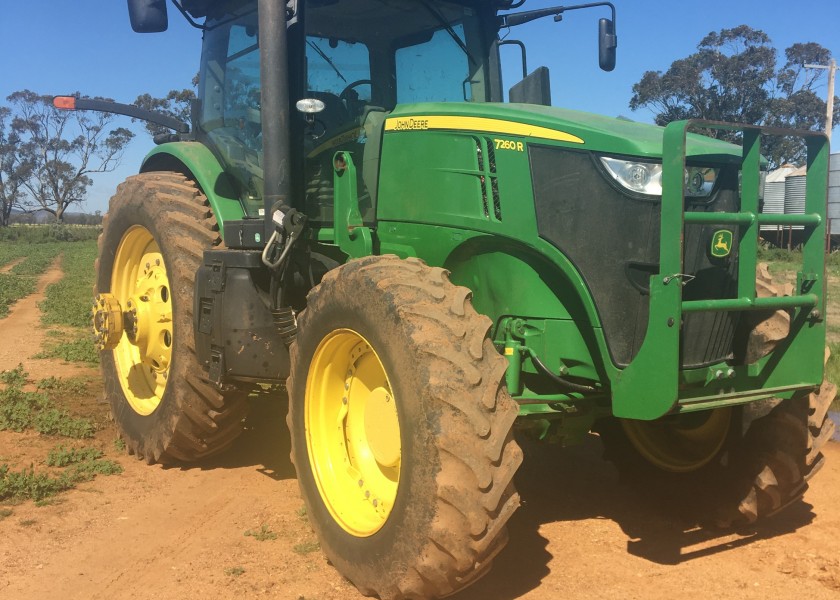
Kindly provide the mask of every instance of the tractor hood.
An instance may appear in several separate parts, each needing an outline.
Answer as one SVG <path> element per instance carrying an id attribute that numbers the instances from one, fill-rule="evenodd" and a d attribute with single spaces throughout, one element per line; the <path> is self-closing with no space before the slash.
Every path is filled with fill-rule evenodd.
<path id="1" fill-rule="evenodd" d="M 386 130 L 394 131 L 409 129 L 447 129 L 474 130 L 502 135 L 569 142 L 587 150 L 612 154 L 661 159 L 664 127 L 612 118 L 580 111 L 526 104 L 478 103 L 417 103 L 398 105 L 389 116 Z M 704 157 L 714 162 L 741 162 L 741 147 L 697 134 L 689 134 L 687 153 L 688 158 Z"/>

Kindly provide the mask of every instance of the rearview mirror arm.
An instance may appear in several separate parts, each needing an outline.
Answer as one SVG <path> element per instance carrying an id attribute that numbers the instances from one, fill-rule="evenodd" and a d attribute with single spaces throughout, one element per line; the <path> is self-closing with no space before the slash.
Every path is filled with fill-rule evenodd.
<path id="1" fill-rule="evenodd" d="M 613 23 L 615 23 L 616 17 L 616 11 L 614 5 L 610 2 L 595 2 L 578 5 L 568 6 L 559 6 L 516 13 L 505 14 L 498 17 L 500 28 L 517 26 L 534 20 L 548 16 L 554 16 L 556 20 L 566 11 L 582 9 L 600 6 L 608 6 L 611 10 Z"/>

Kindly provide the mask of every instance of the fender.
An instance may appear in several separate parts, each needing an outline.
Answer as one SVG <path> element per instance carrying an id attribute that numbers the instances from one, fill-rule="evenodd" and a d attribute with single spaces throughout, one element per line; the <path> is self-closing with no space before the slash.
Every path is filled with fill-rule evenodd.
<path id="1" fill-rule="evenodd" d="M 206 146 L 198 142 L 172 142 L 158 146 L 147 154 L 140 169 L 141 173 L 157 171 L 173 171 L 181 173 L 196 182 L 207 197 L 212 211 L 219 225 L 219 233 L 223 236 L 225 220 L 239 220 L 245 218 L 245 213 L 236 193 L 234 184 L 217 159 Z"/>

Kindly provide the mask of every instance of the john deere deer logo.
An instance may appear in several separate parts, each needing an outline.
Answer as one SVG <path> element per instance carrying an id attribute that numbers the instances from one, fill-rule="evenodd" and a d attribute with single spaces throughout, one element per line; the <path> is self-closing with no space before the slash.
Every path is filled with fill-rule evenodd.
<path id="1" fill-rule="evenodd" d="M 719 258 L 723 258 L 729 255 L 731 251 L 733 235 L 731 231 L 727 230 L 718 230 L 713 234 L 710 252 L 712 257 Z"/>

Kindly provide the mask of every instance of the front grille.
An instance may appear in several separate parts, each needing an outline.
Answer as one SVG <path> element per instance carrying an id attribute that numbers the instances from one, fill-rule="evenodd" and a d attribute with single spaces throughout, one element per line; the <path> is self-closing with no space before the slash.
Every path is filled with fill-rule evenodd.
<path id="1" fill-rule="evenodd" d="M 647 330 L 649 299 L 649 276 L 659 272 L 660 198 L 629 196 L 602 173 L 591 153 L 532 145 L 529 150 L 539 236 L 565 253 L 583 277 L 596 305 L 613 362 L 620 368 L 630 363 L 640 348 Z M 717 227 L 700 225 L 686 226 L 684 271 L 695 278 L 684 286 L 683 300 L 734 297 L 737 289 L 737 235 L 729 259 L 712 259 L 707 251 Z M 735 312 L 701 313 L 684 314 L 680 362 L 683 368 L 697 368 L 732 358 L 735 332 L 740 314 Z M 737 169 L 722 170 L 712 196 L 686 208 L 695 211 L 738 211 Z"/>

